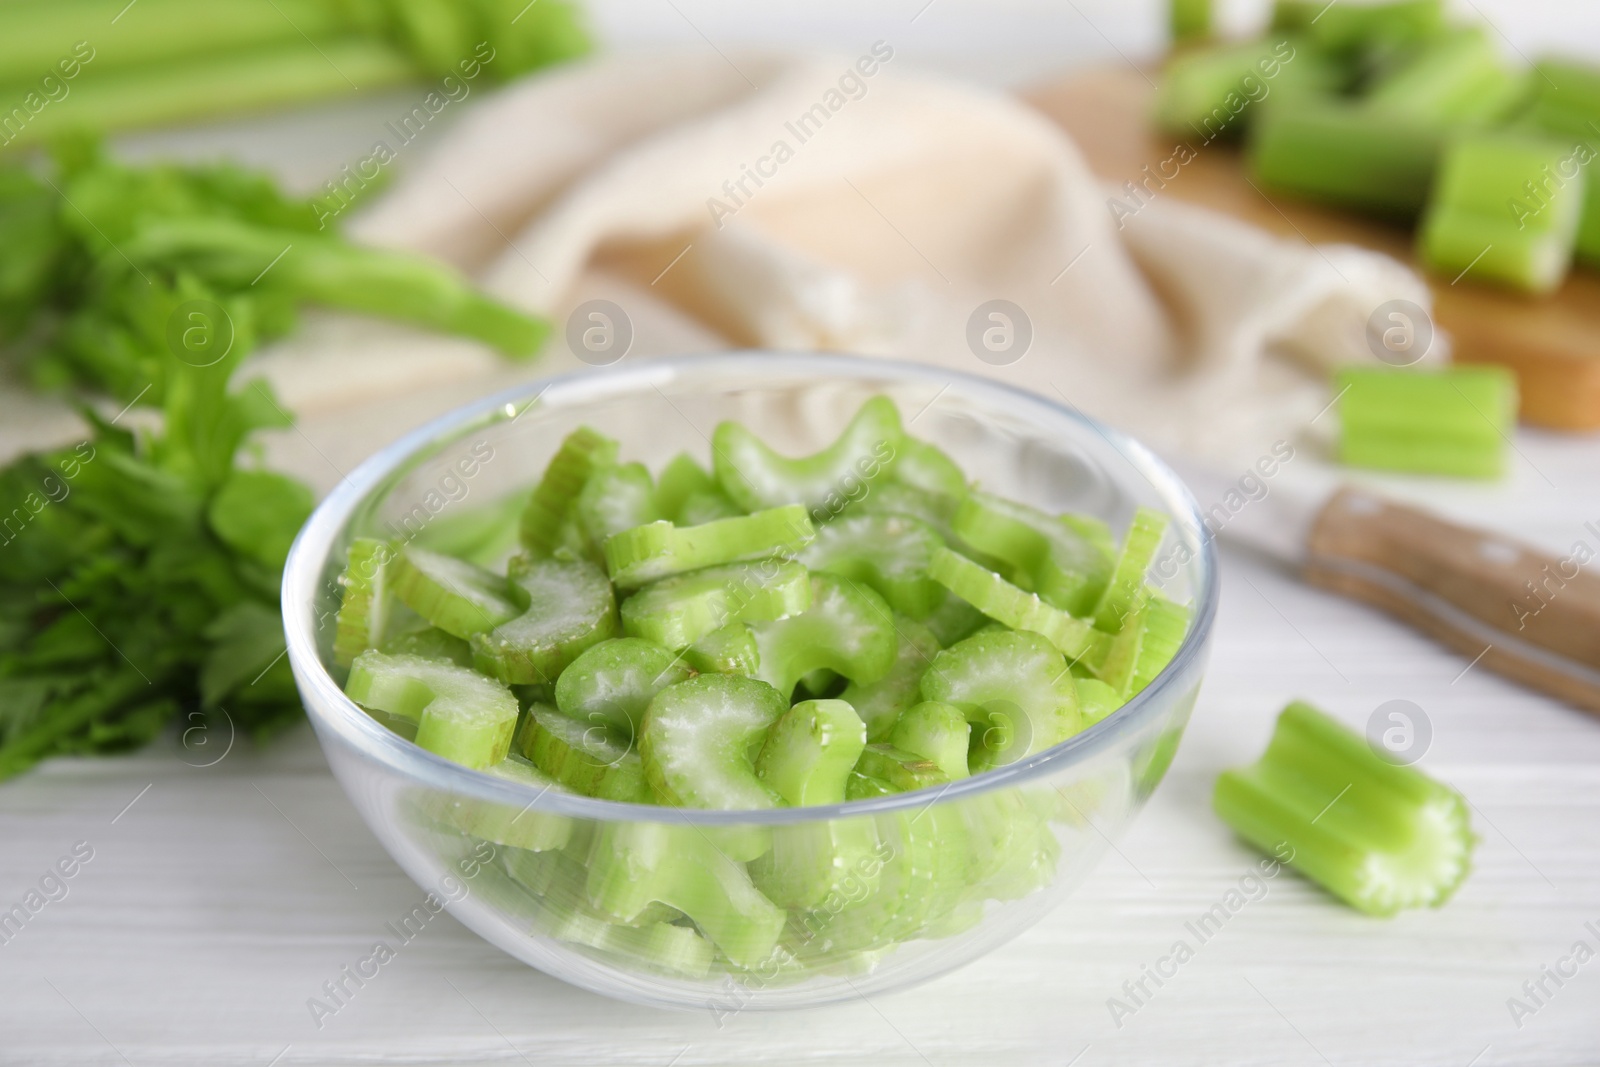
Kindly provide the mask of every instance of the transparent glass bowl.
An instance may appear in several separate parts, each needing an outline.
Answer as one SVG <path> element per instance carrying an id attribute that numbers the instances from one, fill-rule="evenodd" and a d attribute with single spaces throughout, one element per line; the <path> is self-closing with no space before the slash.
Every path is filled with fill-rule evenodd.
<path id="1" fill-rule="evenodd" d="M 283 607 L 291 666 L 328 762 L 362 817 L 403 869 L 478 935 L 548 974 L 600 993 L 649 1005 L 721 1012 L 807 1006 L 895 989 L 937 976 L 985 953 L 1036 923 L 1084 878 L 1162 780 L 1193 707 L 1210 643 L 1217 591 L 1214 556 L 1192 499 L 1178 478 L 1141 445 L 1052 401 L 986 380 L 913 364 L 828 356 L 750 352 L 653 361 L 580 373 L 481 400 L 415 431 L 366 461 L 321 503 L 292 549 L 284 576 Z M 453 510 L 493 501 L 536 481 L 564 434 L 585 423 L 621 440 L 622 456 L 656 469 L 681 450 L 709 462 L 711 430 L 723 419 L 738 419 L 790 454 L 816 450 L 831 441 L 865 398 L 882 393 L 897 401 L 912 433 L 938 444 L 987 489 L 1050 510 L 1098 514 L 1120 532 L 1137 505 L 1157 506 L 1175 519 L 1154 568 L 1168 597 L 1194 604 L 1192 628 L 1173 662 L 1135 699 L 1095 726 L 1036 756 L 942 788 L 835 806 L 746 812 L 710 812 L 625 804 L 530 787 L 466 769 L 416 747 L 345 698 L 330 652 L 346 548 L 354 536 L 409 537 Z"/>

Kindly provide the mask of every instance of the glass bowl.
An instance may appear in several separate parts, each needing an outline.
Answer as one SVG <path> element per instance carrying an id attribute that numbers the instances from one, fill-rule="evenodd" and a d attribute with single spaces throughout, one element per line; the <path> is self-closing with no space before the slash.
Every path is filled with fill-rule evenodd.
<path id="1" fill-rule="evenodd" d="M 1195 701 L 1211 639 L 1217 592 L 1215 558 L 1193 500 L 1179 479 L 1138 443 L 1050 400 L 987 380 L 908 363 L 806 354 L 744 352 L 660 360 L 583 372 L 484 398 L 404 437 L 365 462 L 321 503 L 293 546 L 283 578 L 283 610 L 292 670 L 329 764 L 359 813 L 401 867 L 443 907 L 485 939 L 533 967 L 594 992 L 653 1006 L 730 1012 L 808 1006 L 896 989 L 946 973 L 1025 931 L 1072 891 L 1139 811 L 1168 768 Z M 465 768 L 417 747 L 348 700 L 330 652 L 347 545 L 358 535 L 410 540 L 432 524 L 532 485 L 564 435 L 585 423 L 621 440 L 622 457 L 655 469 L 682 450 L 708 462 L 712 428 L 735 418 L 790 454 L 816 450 L 832 440 L 863 401 L 877 393 L 896 400 L 912 433 L 945 449 L 984 488 L 1051 511 L 1087 511 L 1122 531 L 1137 505 L 1155 506 L 1174 518 L 1152 573 L 1167 596 L 1194 606 L 1191 629 L 1171 664 L 1133 700 L 1096 725 L 1034 756 L 940 788 L 824 807 L 722 812 L 625 804 L 529 786 Z"/>

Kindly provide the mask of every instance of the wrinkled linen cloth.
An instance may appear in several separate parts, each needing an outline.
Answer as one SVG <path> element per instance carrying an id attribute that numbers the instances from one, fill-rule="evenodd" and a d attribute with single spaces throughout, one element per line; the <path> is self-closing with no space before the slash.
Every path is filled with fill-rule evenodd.
<path id="1" fill-rule="evenodd" d="M 1394 298 L 1429 305 L 1426 285 L 1389 256 L 1351 247 L 1284 241 L 1227 217 L 1157 196 L 1133 215 L 1109 210 L 1109 196 L 1061 128 L 1008 95 L 900 69 L 891 46 L 880 42 L 857 57 L 607 57 L 516 85 L 482 104 L 355 226 L 365 241 L 440 255 L 478 274 L 492 291 L 517 306 L 563 318 L 584 269 L 600 264 L 699 323 L 727 345 L 838 350 L 922 361 L 997 377 L 1070 403 L 1167 448 L 1235 452 L 1292 432 L 1329 403 L 1327 371 L 1336 364 L 1374 360 L 1365 331 L 1372 310 Z M 551 370 L 582 366 L 577 357 L 558 338 L 548 359 Z"/>

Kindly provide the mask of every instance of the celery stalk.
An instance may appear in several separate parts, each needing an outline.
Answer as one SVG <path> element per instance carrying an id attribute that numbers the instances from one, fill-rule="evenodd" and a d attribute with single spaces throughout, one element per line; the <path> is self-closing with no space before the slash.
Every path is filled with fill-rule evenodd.
<path id="1" fill-rule="evenodd" d="M 53 70 L 74 41 L 85 40 L 94 48 L 88 67 L 95 71 L 161 63 L 237 50 L 304 41 L 302 34 L 317 41 L 349 29 L 336 4 L 312 0 L 141 0 L 131 7 L 126 0 L 13 0 L 0 6 L 0 70 L 19 74 L 36 72 L 35 77 Z"/>
<path id="2" fill-rule="evenodd" d="M 69 129 L 118 129 L 147 126 L 335 98 L 413 81 L 416 68 L 401 51 L 383 42 L 357 38 L 323 40 L 314 48 L 301 39 L 239 53 L 208 54 L 181 61 L 107 71 L 90 78 L 89 70 L 72 84 L 69 97 L 38 112 L 6 143 L 7 147 L 36 144 Z M 18 100 L 34 87 L 30 84 L 17 91 Z"/>
<path id="3" fill-rule="evenodd" d="M 1305 703 L 1295 701 L 1283 709 L 1266 753 L 1253 766 L 1224 772 L 1217 781 L 1212 801 L 1219 817 L 1250 843 L 1276 856 L 1351 906 L 1372 915 L 1389 916 L 1403 908 L 1444 903 L 1465 879 L 1474 842 L 1465 801 L 1457 792 L 1412 768 L 1389 762 L 1369 747 L 1365 740 Z"/>

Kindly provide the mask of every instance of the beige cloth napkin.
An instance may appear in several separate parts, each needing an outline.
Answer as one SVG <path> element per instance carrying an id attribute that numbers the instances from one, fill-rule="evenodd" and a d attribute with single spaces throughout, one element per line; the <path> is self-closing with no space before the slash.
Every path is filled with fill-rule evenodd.
<path id="1" fill-rule="evenodd" d="M 1327 367 L 1371 359 L 1364 328 L 1371 312 L 1390 298 L 1429 304 L 1422 280 L 1391 258 L 1361 249 L 1282 241 L 1235 221 L 1159 197 L 1119 227 L 1078 150 L 1058 127 L 1009 96 L 909 71 L 881 41 L 857 57 L 607 57 L 513 87 L 483 104 L 356 226 L 366 240 L 440 254 L 483 274 L 491 290 L 522 307 L 563 316 L 582 270 L 599 262 L 707 326 L 726 343 L 854 351 L 926 361 L 1007 380 L 1068 401 L 1169 448 L 1246 452 L 1292 432 L 1328 403 Z M 974 355 L 973 311 L 994 298 L 1018 305 L 1032 326 L 1028 351 Z M 580 365 L 564 351 L 549 358 L 550 368 Z M 980 316 L 982 331 L 1006 323 Z"/>
<path id="2" fill-rule="evenodd" d="M 916 73 L 882 41 L 857 56 L 610 55 L 522 81 L 478 102 L 424 158 L 402 157 L 400 180 L 350 227 L 357 239 L 439 255 L 474 273 L 505 300 L 556 319 L 555 337 L 536 365 L 512 369 L 473 344 L 349 317 L 322 315 L 257 361 L 320 445 L 290 449 L 289 463 L 322 483 L 417 419 L 510 380 L 583 367 L 563 327 L 573 306 L 598 296 L 618 304 L 637 338 L 628 357 L 738 345 L 852 351 L 928 362 L 996 377 L 1069 402 L 1164 447 L 1248 460 L 1304 425 L 1331 397 L 1324 372 L 1333 364 L 1373 359 L 1363 336 L 1368 315 L 1390 298 L 1429 304 L 1425 285 L 1393 259 L 1360 249 L 1281 241 L 1241 223 L 1159 197 L 1119 225 L 1075 145 L 1048 120 L 1007 95 Z M 996 318 L 979 307 L 997 299 L 1013 304 Z"/>

